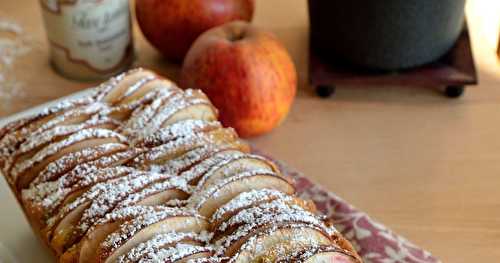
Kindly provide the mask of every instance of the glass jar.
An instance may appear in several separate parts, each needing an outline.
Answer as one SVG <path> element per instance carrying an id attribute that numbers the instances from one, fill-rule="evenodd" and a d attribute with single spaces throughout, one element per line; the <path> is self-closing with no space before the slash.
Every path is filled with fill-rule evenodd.
<path id="1" fill-rule="evenodd" d="M 134 54 L 131 17 L 128 0 L 40 0 L 50 49 L 50 57 L 51 63 L 55 70 L 65 77 L 80 80 L 98 80 L 105 79 L 129 68 L 134 59 Z"/>

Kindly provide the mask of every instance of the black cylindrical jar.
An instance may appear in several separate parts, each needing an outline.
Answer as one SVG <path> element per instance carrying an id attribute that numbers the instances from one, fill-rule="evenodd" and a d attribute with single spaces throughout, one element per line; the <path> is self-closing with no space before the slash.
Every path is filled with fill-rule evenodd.
<path id="1" fill-rule="evenodd" d="M 461 32 L 463 25 L 465 0 L 309 0 L 309 8 L 311 27 L 311 37 L 313 49 L 325 58 L 336 59 L 358 66 L 381 70 L 395 70 L 409 68 L 428 63 L 437 59 L 446 53 L 454 44 Z"/>

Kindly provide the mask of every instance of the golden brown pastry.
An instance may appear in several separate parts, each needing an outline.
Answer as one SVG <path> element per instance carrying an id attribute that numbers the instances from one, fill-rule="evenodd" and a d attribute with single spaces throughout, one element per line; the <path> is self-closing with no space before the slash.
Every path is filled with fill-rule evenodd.
<path id="1" fill-rule="evenodd" d="M 148 70 L 135 69 L 111 79 L 93 90 L 87 97 L 62 102 L 35 115 L 12 122 L 0 129 L 0 168 L 20 203 L 35 232 L 52 251 L 58 262 L 190 262 L 194 263 L 227 262 L 362 262 L 351 245 L 316 210 L 315 205 L 296 196 L 292 180 L 281 173 L 277 166 L 265 158 L 251 153 L 248 145 L 239 138 L 233 129 L 223 127 L 217 120 L 217 111 L 201 91 L 180 89 L 171 82 Z"/>

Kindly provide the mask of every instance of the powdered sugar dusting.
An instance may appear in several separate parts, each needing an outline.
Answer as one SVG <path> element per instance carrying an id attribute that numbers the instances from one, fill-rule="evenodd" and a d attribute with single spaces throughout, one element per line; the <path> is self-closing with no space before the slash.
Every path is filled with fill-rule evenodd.
<path id="1" fill-rule="evenodd" d="M 247 178 L 259 175 L 268 176 L 272 176 L 276 177 L 279 176 L 275 173 L 267 170 L 258 169 L 254 170 L 245 172 L 226 178 L 217 181 L 212 185 L 203 190 L 196 195 L 192 195 L 190 199 L 190 207 L 196 210 L 200 209 L 205 202 L 210 198 L 216 198 L 219 193 L 224 186 L 237 181 Z"/>
<path id="2" fill-rule="evenodd" d="M 190 90 L 186 90 L 182 95 L 184 96 L 175 97 L 168 103 L 163 105 L 163 106 L 156 116 L 150 121 L 146 127 L 146 131 L 153 132 L 159 130 L 162 126 L 165 123 L 177 112 L 188 107 L 196 105 L 203 104 L 210 105 L 209 101 L 204 98 L 196 97 L 196 94 Z"/>
<path id="3" fill-rule="evenodd" d="M 91 200 L 91 205 L 85 210 L 78 226 L 78 227 L 83 233 L 100 218 L 113 209 L 114 207 L 137 191 L 141 189 L 155 181 L 169 179 L 171 175 L 150 173 L 131 173 L 133 174 L 126 177 L 115 179 L 109 182 L 95 185 L 88 195 L 81 198 L 85 200 L 79 200 L 80 198 L 75 201 L 75 204 L 71 204 L 68 208 L 70 210 L 75 208 L 80 204 L 84 203 L 87 200 Z M 93 191 L 98 193 L 92 195 Z"/>
<path id="4" fill-rule="evenodd" d="M 48 156 L 52 155 L 73 144 L 89 139 L 115 138 L 124 143 L 127 141 L 126 138 L 119 134 L 110 130 L 95 128 L 97 129 L 92 128 L 88 129 L 85 129 L 78 132 L 61 141 L 47 146 L 35 154 L 32 158 L 22 162 L 15 165 L 11 172 L 11 175 L 15 182 L 18 175 L 36 164 L 43 161 Z"/>
<path id="5" fill-rule="evenodd" d="M 120 226 L 119 230 L 109 235 L 106 239 L 102 245 L 112 251 L 116 249 L 122 245 L 127 240 L 141 230 L 149 226 L 160 222 L 166 219 L 180 216 L 201 218 L 193 212 L 178 208 L 165 208 L 165 210 L 157 211 L 141 215 L 130 221 Z M 173 230 L 165 231 L 166 232 L 170 232 Z"/>
<path id="6" fill-rule="evenodd" d="M 207 172 L 205 172 L 201 178 L 198 183 L 198 189 L 204 188 L 208 181 L 215 181 L 215 173 L 220 172 L 221 177 L 216 178 L 219 179 L 225 178 L 233 175 L 237 173 L 248 171 L 255 167 L 244 164 L 239 163 L 236 165 L 229 165 L 234 163 L 237 161 L 245 159 L 250 160 L 254 160 L 259 161 L 270 168 L 265 171 L 273 172 L 272 166 L 267 159 L 256 155 L 248 154 L 234 154 L 228 158 L 223 160 L 210 168 Z M 264 171 L 264 168 L 259 168 L 257 168 Z"/>
<path id="7" fill-rule="evenodd" d="M 277 199 L 287 202 L 288 201 L 292 201 L 293 197 L 279 191 L 272 189 L 262 189 L 258 190 L 253 190 L 246 192 L 240 194 L 224 205 L 218 208 L 216 212 L 212 216 L 210 220 L 213 223 L 219 221 L 225 215 L 243 208 L 249 207 L 258 203 L 263 202 L 269 201 Z"/>
<path id="8" fill-rule="evenodd" d="M 185 137 L 197 133 L 204 131 L 222 128 L 222 126 L 219 122 L 215 121 L 195 120 L 189 119 L 187 120 L 183 120 L 170 125 L 163 129 L 159 130 L 152 135 L 146 137 L 141 141 L 139 141 L 139 145 L 144 145 L 149 147 L 156 146 L 167 143 L 180 137 Z"/>
<path id="9" fill-rule="evenodd" d="M 179 175 L 184 178 L 189 182 L 194 181 L 202 176 L 209 171 L 213 171 L 218 169 L 232 160 L 242 157 L 244 154 L 237 151 L 232 150 L 226 151 L 219 152 L 209 158 L 206 159 L 194 166 Z"/>
<path id="10" fill-rule="evenodd" d="M 30 136 L 28 140 L 21 144 L 16 154 L 22 154 L 30 151 L 40 146 L 53 141 L 56 137 L 69 135 L 81 130 L 92 127 L 104 125 L 116 125 L 117 122 L 107 117 L 96 116 L 81 124 L 68 125 L 56 126 L 48 130 Z"/>
<path id="11" fill-rule="evenodd" d="M 118 143 L 107 143 L 96 147 L 86 148 L 79 151 L 73 152 L 63 156 L 55 161 L 48 164 L 45 169 L 41 171 L 37 178 L 33 181 L 32 185 L 36 185 L 45 182 L 54 180 L 64 173 L 69 172 L 67 177 L 71 178 L 71 176 L 88 172 L 90 168 L 98 167 L 98 163 L 102 163 L 111 164 L 111 162 L 105 160 L 115 160 L 119 159 L 118 156 L 126 155 L 126 153 L 130 151 L 121 152 L 117 152 L 126 149 L 126 145 Z M 107 166 L 99 166 L 103 168 Z"/>
<path id="12" fill-rule="evenodd" d="M 6 146 L 0 153 L 0 163 L 8 175 L 15 179 L 42 163 L 46 166 L 20 195 L 28 210 L 32 209 L 50 240 L 63 243 L 56 246 L 79 248 L 78 241 L 85 242 L 108 227 L 115 230 L 100 243 L 97 257 L 101 260 L 111 259 L 120 262 L 172 262 L 182 260 L 193 263 L 234 261 L 248 249 L 260 255 L 269 249 L 258 243 L 260 238 L 285 230 L 293 230 L 297 236 L 289 239 L 307 248 L 290 256 L 285 247 L 276 246 L 280 259 L 303 258 L 325 251 L 326 247 L 319 247 L 313 236 L 303 235 L 305 229 L 316 231 L 326 239 L 339 234 L 325 222 L 323 217 L 316 215 L 298 197 L 275 190 L 272 183 L 267 190 L 252 184 L 254 178 L 267 177 L 262 181 L 280 179 L 287 183 L 275 165 L 263 157 L 241 152 L 243 144 L 232 129 L 224 128 L 218 121 L 207 121 L 218 114 L 201 91 L 189 90 L 183 91 L 170 82 L 161 80 L 156 74 L 135 69 L 115 77 L 96 88 L 84 99 L 67 101 L 13 124 L 9 124 L 0 131 L 0 146 Z M 138 244 L 117 259 L 118 251 L 123 244 Z M 215 212 L 209 220 L 199 214 L 208 208 Z M 237 250 L 236 256 L 230 259 L 224 255 L 230 247 Z M 211 204 L 226 202 L 219 207 L 204 206 L 209 200 Z M 232 247 L 240 241 L 244 241 L 242 248 Z M 189 119 L 190 114 L 203 118 Z M 60 152 L 76 149 L 64 155 Z M 140 71 L 141 76 L 130 76 Z"/>
<path id="13" fill-rule="evenodd" d="M 321 232 L 322 230 L 315 225 L 300 223 L 291 223 L 284 225 L 276 224 L 272 224 L 264 230 L 259 232 L 255 235 L 250 236 L 247 241 L 243 244 L 237 253 L 231 257 L 231 258 L 228 262 L 234 263 L 235 262 L 239 262 L 239 260 L 246 260 L 239 257 L 243 254 L 242 252 L 248 251 L 252 251 L 250 256 L 255 257 L 262 254 L 266 252 L 268 248 L 260 244 L 260 240 L 259 239 L 266 236 L 270 236 L 277 232 L 285 230 L 290 230 L 294 232 L 293 237 L 294 235 L 295 242 L 304 246 L 308 245 L 315 245 L 319 243 L 315 238 L 311 236 L 305 235 L 300 231 L 303 229 L 310 229 L 315 230 Z M 217 255 L 224 255 L 229 245 L 225 246 L 219 246 L 217 249 Z M 247 261 L 252 259 L 246 258 Z M 231 245 L 231 242 L 227 243 Z"/>
<path id="14" fill-rule="evenodd" d="M 172 97 L 176 97 L 181 96 L 179 89 L 166 89 L 168 90 L 161 89 L 158 93 L 156 98 L 150 104 L 146 105 L 142 108 L 138 108 L 134 111 L 129 119 L 120 129 L 123 133 L 131 137 L 140 138 L 145 137 L 154 132 L 146 129 L 147 125 L 155 115 L 161 107 L 165 101 L 167 101 Z"/>
<path id="15" fill-rule="evenodd" d="M 211 253 L 214 251 L 211 247 L 205 246 L 199 246 L 179 243 L 172 247 L 160 249 L 155 253 L 149 253 L 143 258 L 138 262 L 143 263 L 147 263 L 168 262 L 175 262 L 180 260 L 186 257 L 202 253 Z"/>
<path id="16" fill-rule="evenodd" d="M 178 232 L 171 232 L 163 234 L 159 234 L 155 236 L 149 240 L 145 242 L 141 243 L 131 250 L 126 254 L 121 256 L 118 260 L 119 263 L 130 263 L 137 262 L 144 258 L 153 258 L 159 253 L 161 249 L 167 246 L 173 247 L 177 244 L 181 244 L 186 241 L 193 242 L 197 242 L 202 244 L 207 243 L 211 236 L 208 232 L 205 231 L 201 233 L 186 232 L 188 233 Z"/>

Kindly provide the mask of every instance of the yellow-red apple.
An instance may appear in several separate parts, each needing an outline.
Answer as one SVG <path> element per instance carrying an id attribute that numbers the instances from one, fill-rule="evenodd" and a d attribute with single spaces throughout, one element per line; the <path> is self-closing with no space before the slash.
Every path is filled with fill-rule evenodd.
<path id="1" fill-rule="evenodd" d="M 251 21 L 253 14 L 255 5 L 254 0 L 136 0 L 136 14 L 139 26 L 147 40 L 155 47 L 167 58 L 179 62 L 181 62 L 191 45 L 200 34 L 213 27 L 235 20 L 242 20 Z"/>
<path id="2" fill-rule="evenodd" d="M 185 88 L 195 88 L 200 89 L 206 93 L 213 103 L 220 111 L 221 120 L 224 125 L 234 127 L 238 132 L 240 136 L 247 137 L 263 134 L 269 131 L 281 123 L 288 113 L 296 93 L 297 80 L 296 69 L 285 47 L 272 34 L 241 21 L 235 21 L 207 31 L 196 40 L 186 56 L 181 73 L 181 85 Z"/>

